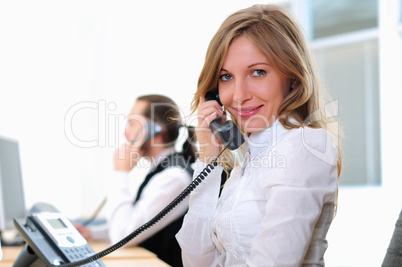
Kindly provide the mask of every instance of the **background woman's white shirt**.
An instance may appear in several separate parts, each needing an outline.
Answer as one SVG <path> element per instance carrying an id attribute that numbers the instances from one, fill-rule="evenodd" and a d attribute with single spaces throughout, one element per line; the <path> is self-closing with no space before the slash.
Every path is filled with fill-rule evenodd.
<path id="1" fill-rule="evenodd" d="M 129 186 L 129 176 L 127 172 L 115 172 L 111 182 L 109 185 L 108 196 L 108 234 L 110 242 L 115 243 L 122 239 L 151 219 L 164 208 L 190 184 L 191 178 L 190 174 L 181 167 L 171 166 L 154 175 L 143 191 L 139 200 L 133 205 L 135 196 L 130 193 Z M 129 245 L 136 245 L 144 241 L 184 214 L 188 208 L 188 199 L 186 199 L 152 227 L 145 231 L 129 242 Z M 163 159 L 174 152 L 173 148 L 167 149 L 158 155 L 152 163 L 151 169 L 159 163 Z"/>

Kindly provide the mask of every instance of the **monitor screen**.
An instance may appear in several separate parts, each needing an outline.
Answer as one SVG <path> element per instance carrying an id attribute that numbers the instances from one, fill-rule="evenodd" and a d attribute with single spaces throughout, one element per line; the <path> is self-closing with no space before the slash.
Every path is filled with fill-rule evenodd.
<path id="1" fill-rule="evenodd" d="M 18 141 L 13 139 L 2 136 L 0 136 L 0 230 L 10 229 L 14 229 L 13 217 L 20 219 L 25 218 L 26 212 L 21 166 L 20 161 L 19 146 Z"/>

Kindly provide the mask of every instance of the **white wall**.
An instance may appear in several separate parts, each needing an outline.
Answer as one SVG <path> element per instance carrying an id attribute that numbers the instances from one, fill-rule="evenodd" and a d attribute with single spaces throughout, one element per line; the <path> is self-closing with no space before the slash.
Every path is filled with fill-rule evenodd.
<path id="1" fill-rule="evenodd" d="M 229 0 L 221 1 L 93 1 L 21 1 L 5 0 L 0 2 L 0 134 L 16 138 L 20 141 L 26 197 L 28 207 L 39 201 L 50 202 L 71 218 L 90 214 L 104 196 L 103 184 L 112 165 L 112 153 L 121 136 L 124 125 L 120 119 L 126 115 L 137 96 L 150 93 L 167 94 L 175 100 L 187 115 L 192 97 L 203 62 L 208 43 L 220 24 L 231 12 L 260 1 Z M 396 192 L 401 177 L 394 165 L 384 164 L 383 174 L 389 183 L 388 189 L 381 188 L 340 188 L 338 214 L 329 233 L 330 246 L 326 255 L 327 266 L 378 266 L 384 254 L 400 208 L 401 199 Z M 388 140 L 386 150 L 388 159 L 396 163 L 396 159 L 391 157 L 392 147 Z M 388 90 L 383 96 L 386 100 L 396 101 Z M 95 147 L 83 148 L 92 140 L 100 142 Z M 382 132 L 382 136 L 396 137 L 389 132 Z M 387 109 L 387 118 L 392 112 Z M 77 144 L 79 140 L 89 142 Z"/>
<path id="2" fill-rule="evenodd" d="M 28 207 L 38 201 L 48 201 L 70 216 L 74 217 L 91 211 L 103 198 L 103 182 L 112 163 L 112 151 L 121 139 L 124 126 L 124 118 L 137 96 L 152 93 L 166 94 L 175 100 L 185 115 L 189 115 L 190 104 L 204 59 L 208 43 L 222 21 L 233 11 L 251 5 L 253 1 L 204 1 L 199 3 L 184 1 L 25 1 L 0 1 L 0 133 L 20 140 L 26 195 Z M 93 146 L 90 141 L 99 142 L 95 147 L 85 148 L 81 146 Z"/>

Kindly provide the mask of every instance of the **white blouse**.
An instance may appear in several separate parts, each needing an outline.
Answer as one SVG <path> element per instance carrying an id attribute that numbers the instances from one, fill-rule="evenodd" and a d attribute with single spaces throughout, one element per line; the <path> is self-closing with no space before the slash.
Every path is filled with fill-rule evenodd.
<path id="1" fill-rule="evenodd" d="M 184 266 L 289 266 L 293 267 L 305 264 L 312 266 L 324 266 L 323 256 L 327 247 L 327 243 L 325 237 L 332 220 L 337 189 L 337 161 L 338 153 L 329 134 L 323 129 L 300 128 L 288 130 L 283 127 L 277 120 L 272 126 L 263 131 L 251 134 L 244 145 L 245 156 L 240 166 L 234 168 L 218 199 L 222 167 L 217 166 L 190 195 L 190 208 L 184 220 L 183 225 L 176 237 L 182 249 Z M 207 165 L 198 160 L 194 178 Z"/>
<path id="2" fill-rule="evenodd" d="M 109 238 L 112 243 L 116 243 L 150 220 L 164 208 L 179 194 L 188 186 L 191 181 L 191 175 L 181 167 L 171 166 L 154 175 L 144 189 L 139 200 L 133 205 L 134 198 L 129 189 L 129 175 L 125 172 L 115 172 L 113 179 L 109 184 L 107 208 L 108 210 L 108 232 Z M 129 245 L 137 245 L 156 233 L 175 220 L 187 212 L 188 206 L 188 199 L 186 199 L 164 217 L 156 224 L 139 235 L 127 244 Z M 174 149 L 166 149 L 155 158 L 152 162 L 151 170 L 162 160 L 169 155 L 174 152 Z"/>

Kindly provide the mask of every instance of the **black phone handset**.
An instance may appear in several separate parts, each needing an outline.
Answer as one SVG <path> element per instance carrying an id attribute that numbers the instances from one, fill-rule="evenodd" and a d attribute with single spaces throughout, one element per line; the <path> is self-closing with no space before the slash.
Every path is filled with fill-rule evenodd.
<path id="1" fill-rule="evenodd" d="M 243 136 L 234 122 L 230 120 L 223 122 L 219 122 L 219 119 L 216 119 L 210 123 L 210 128 L 218 138 L 225 146 L 227 145 L 230 150 L 236 149 L 244 143 L 244 138 Z M 205 98 L 206 101 L 216 100 L 219 104 L 219 105 L 223 106 L 219 98 L 219 92 L 217 88 L 216 88 L 206 93 Z"/>
<path id="2" fill-rule="evenodd" d="M 208 175 L 218 164 L 217 160 L 226 149 L 235 150 L 244 143 L 244 138 L 233 121 L 228 121 L 221 123 L 217 121 L 213 121 L 210 126 L 214 132 L 224 145 L 224 148 L 212 162 L 206 166 L 182 192 L 170 203 L 161 211 L 157 215 L 137 229 L 117 243 L 106 249 L 89 257 L 72 262 L 60 265 L 56 264 L 48 264 L 52 267 L 61 266 L 67 267 L 80 266 L 91 262 L 96 261 L 100 264 L 103 262 L 97 261 L 102 257 L 120 248 L 129 242 L 141 233 L 151 227 L 159 221 L 189 195 Z M 217 100 L 220 104 L 218 92 L 214 90 L 206 94 L 206 100 Z"/>

